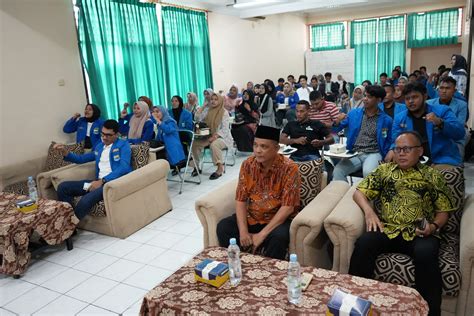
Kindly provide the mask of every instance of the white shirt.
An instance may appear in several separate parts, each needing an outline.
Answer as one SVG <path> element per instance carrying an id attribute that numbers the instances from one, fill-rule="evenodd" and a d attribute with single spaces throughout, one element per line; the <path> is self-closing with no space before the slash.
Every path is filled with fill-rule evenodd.
<path id="1" fill-rule="evenodd" d="M 113 144 L 111 144 L 107 146 L 104 145 L 104 146 L 99 162 L 98 166 L 99 170 L 99 174 L 98 178 L 101 179 L 103 178 L 112 172 L 112 170 L 110 162 L 110 151 Z"/>
<path id="2" fill-rule="evenodd" d="M 87 128 L 86 135 L 88 137 L 90 137 L 90 131 L 93 123 L 92 122 L 88 122 L 87 124 Z"/>
<path id="3" fill-rule="evenodd" d="M 309 102 L 309 95 L 312 90 L 313 92 L 313 88 L 309 86 L 308 86 L 305 88 L 301 87 L 297 89 L 296 93 L 298 94 L 299 98 L 299 100 L 305 100 Z"/>
<path id="4" fill-rule="evenodd" d="M 332 92 L 331 90 L 331 86 L 332 82 L 326 82 L 325 87 L 325 91 L 326 93 L 330 93 Z"/>

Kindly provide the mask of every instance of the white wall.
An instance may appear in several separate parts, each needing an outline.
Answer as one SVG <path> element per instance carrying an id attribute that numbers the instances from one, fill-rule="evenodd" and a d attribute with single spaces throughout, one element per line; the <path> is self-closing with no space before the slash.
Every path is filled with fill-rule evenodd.
<path id="1" fill-rule="evenodd" d="M 241 87 L 249 81 L 260 83 L 269 78 L 276 82 L 279 77 L 284 77 L 286 81 L 287 75 L 292 74 L 296 77 L 304 73 L 304 53 L 307 47 L 307 30 L 304 17 L 288 14 L 269 16 L 264 20 L 252 21 L 210 12 L 208 16 L 214 87 L 216 91 L 222 90 L 227 91 L 232 83 L 236 83 Z"/>
<path id="2" fill-rule="evenodd" d="M 1 91 L 0 102 L 0 167 L 46 155 L 50 140 L 67 141 L 73 139 L 62 134 L 62 126 L 67 118 L 75 112 L 83 112 L 86 100 L 72 9 L 71 0 L 46 0 L 42 1 L 24 0 L 0 0 L 0 45 L 1 49 L 0 78 Z M 62 79 L 66 83 L 60 87 L 57 82 Z"/>

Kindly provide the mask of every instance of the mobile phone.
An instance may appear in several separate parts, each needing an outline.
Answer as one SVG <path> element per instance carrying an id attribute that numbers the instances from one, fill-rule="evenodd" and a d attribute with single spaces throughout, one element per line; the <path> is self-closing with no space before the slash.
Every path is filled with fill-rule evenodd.
<path id="1" fill-rule="evenodd" d="M 416 229 L 417 227 L 420 230 L 425 230 L 426 226 L 427 226 L 428 222 L 426 218 L 422 218 L 415 220 Z"/>

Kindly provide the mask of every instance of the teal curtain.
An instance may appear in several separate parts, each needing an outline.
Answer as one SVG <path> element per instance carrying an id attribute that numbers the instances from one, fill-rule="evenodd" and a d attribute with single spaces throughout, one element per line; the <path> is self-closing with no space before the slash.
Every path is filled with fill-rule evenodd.
<path id="1" fill-rule="evenodd" d="M 345 49 L 345 35 L 344 23 L 340 22 L 339 23 L 335 23 L 316 25 L 311 25 L 312 43 L 311 51 L 321 51 L 330 50 Z"/>
<path id="2" fill-rule="evenodd" d="M 97 104 L 101 108 L 104 118 L 117 119 L 122 106 L 124 102 L 133 103 L 141 94 L 150 97 L 155 104 L 162 104 L 165 100 L 158 21 L 154 4 L 141 3 L 136 0 L 78 0 L 79 16 L 78 30 L 82 60 L 89 78 L 92 102 Z"/>
<path id="3" fill-rule="evenodd" d="M 449 9 L 437 11 L 427 12 L 420 14 L 416 13 L 408 15 L 408 47 L 411 48 L 433 46 L 438 46 L 452 44 L 456 44 L 458 41 L 458 29 L 459 11 L 457 7 L 453 9 Z"/>
<path id="4" fill-rule="evenodd" d="M 370 19 L 372 20 L 358 21 L 353 21 L 351 24 L 351 47 L 355 49 L 355 63 L 354 68 L 355 76 L 354 81 L 356 85 L 367 79 L 373 82 L 376 80 L 376 54 L 377 46 L 376 48 L 377 32 L 377 19 Z"/>
<path id="5" fill-rule="evenodd" d="M 405 69 L 406 50 L 405 29 L 405 16 L 394 16 L 396 17 L 382 18 L 379 20 L 378 41 L 377 64 L 377 74 L 384 72 L 390 75 L 395 66 L 400 65 L 402 69 Z"/>
<path id="6" fill-rule="evenodd" d="M 192 91 L 196 93 L 203 103 L 203 91 L 207 88 L 213 88 L 208 26 L 205 13 L 168 6 L 162 7 L 162 22 L 165 72 L 166 80 L 166 91 L 168 96 L 178 95 L 185 96 L 188 92 Z"/>

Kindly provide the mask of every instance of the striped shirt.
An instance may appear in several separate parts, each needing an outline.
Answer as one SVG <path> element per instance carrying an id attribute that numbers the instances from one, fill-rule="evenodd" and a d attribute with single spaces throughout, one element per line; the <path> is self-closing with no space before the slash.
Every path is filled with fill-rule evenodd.
<path id="1" fill-rule="evenodd" d="M 311 107 L 309 112 L 309 116 L 311 120 L 318 120 L 325 124 L 331 124 L 335 121 L 339 114 L 339 111 L 335 104 L 331 102 L 323 101 L 323 106 L 319 111 L 314 109 L 315 108 Z"/>

